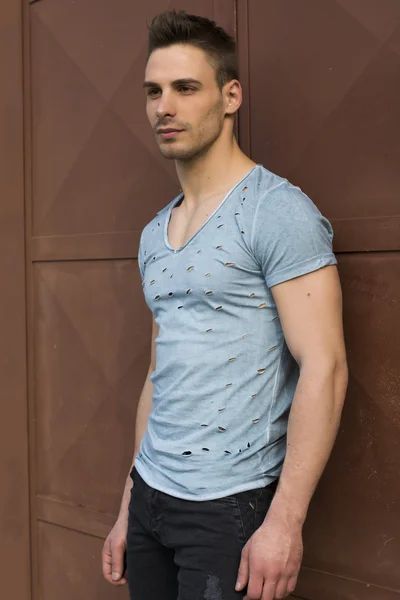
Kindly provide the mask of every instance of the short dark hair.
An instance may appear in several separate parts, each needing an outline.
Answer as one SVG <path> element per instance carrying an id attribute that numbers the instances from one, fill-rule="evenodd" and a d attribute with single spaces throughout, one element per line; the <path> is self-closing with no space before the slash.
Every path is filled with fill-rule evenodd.
<path id="1" fill-rule="evenodd" d="M 235 41 L 226 31 L 211 20 L 197 15 L 188 14 L 184 11 L 168 10 L 154 17 L 149 28 L 148 58 L 154 50 L 167 47 L 176 44 L 189 44 L 203 50 L 216 71 L 216 78 L 220 89 L 229 81 L 238 78 L 238 73 Z"/>

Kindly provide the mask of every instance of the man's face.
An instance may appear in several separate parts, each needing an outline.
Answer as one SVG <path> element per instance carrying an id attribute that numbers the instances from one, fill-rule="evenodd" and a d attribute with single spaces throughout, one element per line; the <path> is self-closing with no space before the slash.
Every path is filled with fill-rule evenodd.
<path id="1" fill-rule="evenodd" d="M 216 80 L 216 71 L 208 61 L 205 54 L 202 50 L 190 45 L 177 44 L 169 47 L 155 50 L 150 56 L 145 71 L 145 88 L 147 100 L 147 114 L 155 135 L 161 153 L 166 159 L 189 160 L 207 150 L 220 135 L 223 127 L 225 114 L 223 96 Z"/>

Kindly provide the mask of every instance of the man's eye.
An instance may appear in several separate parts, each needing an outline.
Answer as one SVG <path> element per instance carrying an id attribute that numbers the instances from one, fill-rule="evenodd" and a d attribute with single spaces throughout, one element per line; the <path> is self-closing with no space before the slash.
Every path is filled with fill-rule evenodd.
<path id="1" fill-rule="evenodd" d="M 194 88 L 187 86 L 181 86 L 177 89 L 182 92 L 185 93 L 189 93 L 193 91 L 195 91 Z"/>
<path id="2" fill-rule="evenodd" d="M 148 90 L 148 95 L 149 97 L 153 97 L 160 94 L 160 89 L 154 88 Z"/>

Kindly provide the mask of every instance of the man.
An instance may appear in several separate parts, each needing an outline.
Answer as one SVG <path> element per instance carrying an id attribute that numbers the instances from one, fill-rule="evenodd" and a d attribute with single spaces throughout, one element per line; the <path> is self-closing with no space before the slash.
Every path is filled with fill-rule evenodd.
<path id="1" fill-rule="evenodd" d="M 309 503 L 330 453 L 337 431 L 347 384 L 347 372 L 342 326 L 340 286 L 332 246 L 332 227 L 302 191 L 249 159 L 239 148 L 234 135 L 234 119 L 243 98 L 237 75 L 234 40 L 208 19 L 173 11 L 155 17 L 149 31 L 149 53 L 144 84 L 147 100 L 147 114 L 163 157 L 174 160 L 183 191 L 144 228 L 138 253 L 145 297 L 154 317 L 151 362 L 138 407 L 133 470 L 127 480 L 118 520 L 103 546 L 103 570 L 105 578 L 116 586 L 124 584 L 124 550 L 131 600 L 230 600 L 236 598 L 271 600 L 287 597 L 295 588 L 302 557 L 302 530 Z"/>

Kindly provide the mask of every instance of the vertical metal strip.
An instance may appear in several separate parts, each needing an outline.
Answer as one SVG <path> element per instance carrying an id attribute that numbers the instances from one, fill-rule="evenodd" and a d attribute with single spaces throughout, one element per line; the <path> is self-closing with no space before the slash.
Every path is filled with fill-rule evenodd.
<path id="1" fill-rule="evenodd" d="M 250 109 L 250 89 L 249 58 L 249 0 L 237 0 L 236 5 L 236 22 L 239 75 L 240 80 L 243 90 L 243 99 L 238 118 L 238 138 L 241 149 L 248 155 L 251 156 L 251 132 Z"/>
<path id="2" fill-rule="evenodd" d="M 33 341 L 33 272 L 32 249 L 32 229 L 33 225 L 32 210 L 32 156 L 31 129 L 32 119 L 31 112 L 32 108 L 31 95 L 31 47 L 30 24 L 30 9 L 28 4 L 22 0 L 22 43 L 23 73 L 23 115 L 24 189 L 25 231 L 25 279 L 26 301 L 26 341 L 27 357 L 26 361 L 27 375 L 27 413 L 28 417 L 27 430 L 28 440 L 29 500 L 30 565 L 31 581 L 31 600 L 38 600 L 39 596 L 38 573 L 38 554 L 36 490 L 35 447 L 35 421 L 34 398 Z M 30 0 L 30 4 L 36 0 Z"/>

